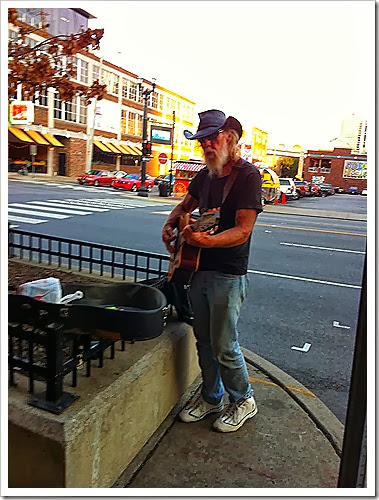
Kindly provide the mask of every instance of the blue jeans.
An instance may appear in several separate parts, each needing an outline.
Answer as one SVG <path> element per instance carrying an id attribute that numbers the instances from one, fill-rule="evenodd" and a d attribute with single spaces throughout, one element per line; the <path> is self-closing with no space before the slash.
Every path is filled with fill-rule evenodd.
<path id="1" fill-rule="evenodd" d="M 198 357 L 203 379 L 202 394 L 205 401 L 211 404 L 219 404 L 226 390 L 231 402 L 249 398 L 252 394 L 252 389 L 248 379 L 247 367 L 239 345 L 238 338 L 237 324 L 242 303 L 247 293 L 248 282 L 247 275 L 238 276 L 230 275 L 214 271 L 199 271 L 194 274 L 191 284 L 190 294 L 194 316 L 193 326 L 197 344 Z"/>

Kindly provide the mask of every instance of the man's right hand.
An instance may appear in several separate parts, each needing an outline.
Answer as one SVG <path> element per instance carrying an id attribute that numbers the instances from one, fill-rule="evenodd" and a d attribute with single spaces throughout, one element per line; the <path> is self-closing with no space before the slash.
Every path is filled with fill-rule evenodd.
<path id="1" fill-rule="evenodd" d="M 162 233 L 162 240 L 166 248 L 170 253 L 174 253 L 175 251 L 175 247 L 174 243 L 173 243 L 176 238 L 176 235 L 174 234 L 173 229 L 170 224 L 166 224 L 163 226 Z"/>

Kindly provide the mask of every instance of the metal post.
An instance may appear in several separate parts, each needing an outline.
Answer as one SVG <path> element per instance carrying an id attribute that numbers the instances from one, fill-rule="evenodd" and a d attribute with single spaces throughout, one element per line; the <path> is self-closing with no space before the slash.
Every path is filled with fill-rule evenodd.
<path id="1" fill-rule="evenodd" d="M 140 188 L 138 192 L 138 196 L 148 197 L 148 193 L 145 182 L 146 180 L 146 162 L 144 154 L 144 146 L 147 141 L 147 103 L 150 93 L 146 88 L 142 93 L 144 100 L 143 120 L 142 137 L 142 143 L 143 149 L 142 153 L 141 170 L 141 184 Z"/>
<path id="2" fill-rule="evenodd" d="M 175 110 L 173 110 L 173 117 L 172 136 L 171 138 L 172 142 L 171 152 L 170 167 L 169 187 L 169 189 L 168 193 L 170 197 L 172 193 L 172 178 L 173 162 L 174 144 L 175 124 Z"/>
<path id="3" fill-rule="evenodd" d="M 365 258 L 358 322 L 352 372 L 346 421 L 339 474 L 338 485 L 339 488 L 349 488 L 364 487 L 366 463 L 366 457 L 362 456 L 365 452 L 364 442 L 367 406 L 367 290 L 366 262 Z"/>
<path id="4" fill-rule="evenodd" d="M 138 196 L 148 197 L 148 191 L 146 187 L 146 163 L 150 159 L 146 160 L 146 145 L 148 141 L 147 130 L 147 117 L 148 99 L 151 93 L 153 93 L 155 89 L 155 78 L 152 78 L 152 89 L 143 88 L 142 83 L 142 78 L 138 78 L 138 84 L 139 92 L 141 92 L 143 96 L 144 100 L 143 120 L 142 137 L 142 147 L 141 170 L 141 184 L 140 188 L 138 192 Z"/>

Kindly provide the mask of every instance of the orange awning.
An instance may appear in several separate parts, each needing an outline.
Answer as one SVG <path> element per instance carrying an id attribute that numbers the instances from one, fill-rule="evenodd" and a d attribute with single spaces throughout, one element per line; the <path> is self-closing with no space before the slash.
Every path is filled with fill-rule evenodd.
<path id="1" fill-rule="evenodd" d="M 126 146 L 119 144 L 118 143 L 117 148 L 121 150 L 123 154 L 131 154 L 126 148 Z"/>
<path id="2" fill-rule="evenodd" d="M 60 147 L 64 147 L 64 144 L 63 144 L 51 134 L 49 133 L 41 133 L 42 135 L 51 145 Z"/>
<path id="3" fill-rule="evenodd" d="M 95 140 L 94 139 L 93 143 L 96 147 L 97 146 L 101 151 L 110 153 L 112 151 L 106 147 L 102 142 Z"/>
<path id="4" fill-rule="evenodd" d="M 24 132 L 20 129 L 13 127 L 8 127 L 9 132 L 10 132 L 18 139 L 24 142 L 30 143 L 34 143 L 34 140 L 33 140 Z"/>
<path id="5" fill-rule="evenodd" d="M 46 145 L 50 146 L 50 143 L 37 132 L 33 130 L 29 130 L 24 132 L 28 133 L 26 134 L 29 136 L 38 144 L 42 145 Z"/>
<path id="6" fill-rule="evenodd" d="M 142 151 L 138 148 L 135 146 L 129 146 L 129 148 L 133 151 L 135 155 L 141 156 L 142 155 Z"/>
<path id="7" fill-rule="evenodd" d="M 113 152 L 117 154 L 120 154 L 120 150 L 116 149 L 118 148 L 116 147 L 112 144 L 110 142 L 106 142 L 105 145 L 108 148 Z"/>

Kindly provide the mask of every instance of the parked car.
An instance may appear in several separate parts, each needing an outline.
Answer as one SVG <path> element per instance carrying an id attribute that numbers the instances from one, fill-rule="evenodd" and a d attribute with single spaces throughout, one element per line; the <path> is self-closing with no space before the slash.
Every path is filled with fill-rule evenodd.
<path id="1" fill-rule="evenodd" d="M 119 170 L 113 170 L 112 172 L 115 177 L 118 178 L 124 177 L 129 174 L 125 171 Z"/>
<path id="2" fill-rule="evenodd" d="M 108 186 L 112 185 L 113 180 L 117 178 L 113 172 L 117 172 L 118 174 L 122 171 L 95 170 L 91 170 L 84 175 L 77 178 L 78 184 L 85 184 L 97 186 Z"/>
<path id="3" fill-rule="evenodd" d="M 346 190 L 345 189 L 338 186 L 339 187 L 334 187 L 336 195 L 338 192 L 338 194 L 342 194 L 346 193 Z"/>
<path id="4" fill-rule="evenodd" d="M 114 179 L 112 186 L 116 189 L 124 189 L 130 191 L 136 192 L 141 186 L 141 174 L 129 174 L 124 177 Z M 145 183 L 147 190 L 150 192 L 154 185 L 154 178 L 146 174 Z"/>
<path id="5" fill-rule="evenodd" d="M 365 188 L 363 189 L 362 189 L 360 194 L 362 195 L 367 196 L 367 189 Z"/>
<path id="6" fill-rule="evenodd" d="M 334 195 L 335 193 L 335 191 L 332 185 L 330 184 L 320 183 L 318 185 L 321 191 L 321 196 L 324 197 L 328 196 L 329 195 Z"/>
<path id="7" fill-rule="evenodd" d="M 312 183 L 309 184 L 311 192 L 311 196 L 315 196 L 317 197 L 321 196 L 321 187 L 320 189 L 319 185 Z"/>
<path id="8" fill-rule="evenodd" d="M 292 199 L 298 199 L 299 195 L 296 189 L 296 186 L 292 178 L 279 178 L 281 195 L 284 194 L 289 198 Z"/>
<path id="9" fill-rule="evenodd" d="M 161 175 L 157 176 L 154 180 L 154 185 L 159 185 L 165 177 L 165 175 Z"/>
<path id="10" fill-rule="evenodd" d="M 294 181 L 296 188 L 297 191 L 300 197 L 309 196 L 312 194 L 310 190 L 309 185 L 307 181 L 294 180 Z"/>
<path id="11" fill-rule="evenodd" d="M 350 188 L 349 186 L 348 192 L 349 194 L 353 194 L 355 195 L 359 194 L 359 191 L 357 186 L 351 186 Z"/>

